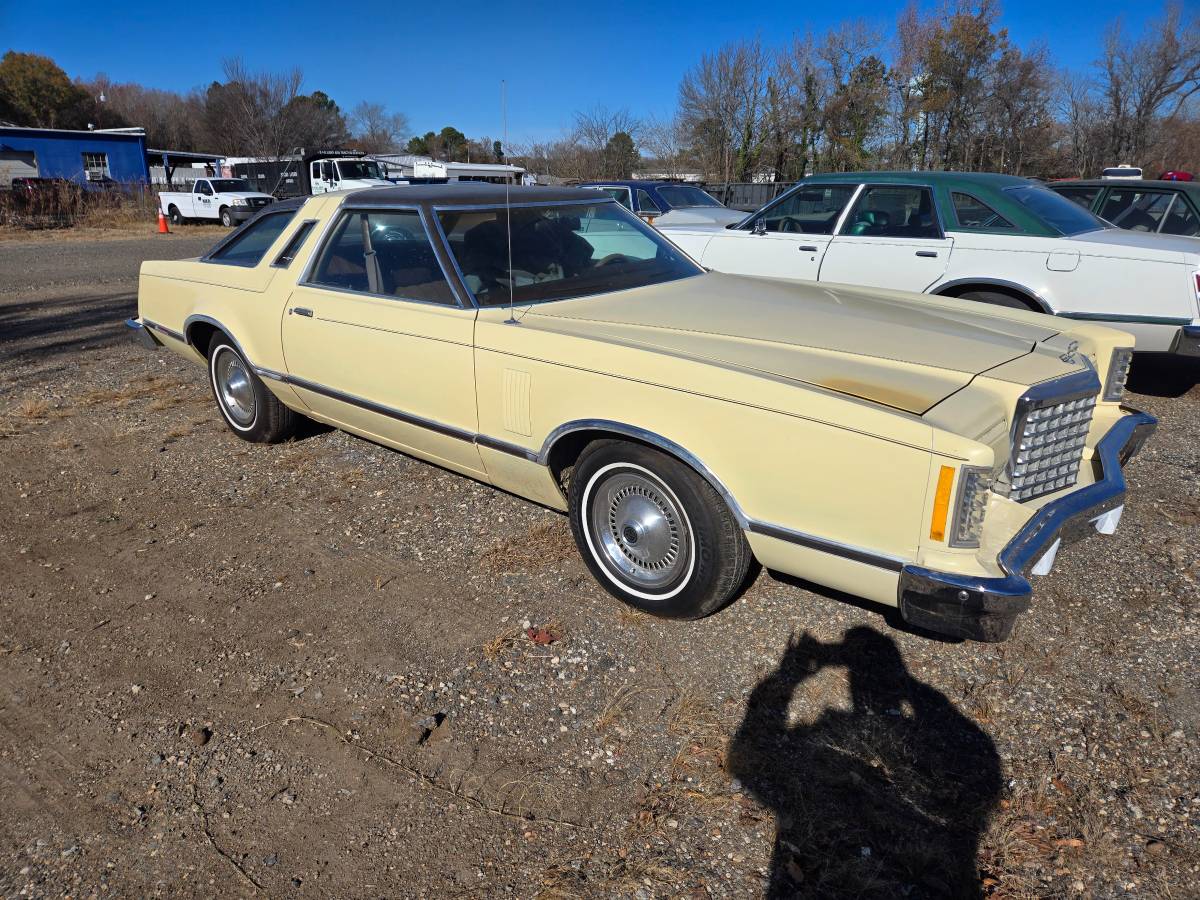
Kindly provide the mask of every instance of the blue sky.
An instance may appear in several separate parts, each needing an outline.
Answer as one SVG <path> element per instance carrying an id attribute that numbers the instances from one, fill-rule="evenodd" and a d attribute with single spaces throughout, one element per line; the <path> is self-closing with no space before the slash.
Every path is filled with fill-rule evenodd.
<path id="1" fill-rule="evenodd" d="M 501 136 L 500 79 L 508 80 L 510 141 L 553 138 L 570 122 L 572 112 L 601 104 L 642 115 L 667 113 L 673 106 L 680 77 L 704 52 L 730 40 L 759 36 L 767 43 L 783 43 L 796 33 L 820 33 L 846 19 L 861 18 L 888 28 L 905 4 L 851 0 L 828 3 L 725 0 L 654 4 L 607 0 L 583 4 L 531 2 L 520 4 L 285 0 L 221 4 L 193 5 L 127 0 L 109 4 L 0 0 L 0 48 L 36 52 L 53 57 L 72 77 L 105 73 L 112 79 L 184 91 L 220 78 L 222 59 L 239 53 L 254 70 L 279 70 L 299 66 L 305 71 L 305 90 L 323 89 L 346 109 L 366 98 L 407 114 L 414 131 L 436 130 L 450 123 L 472 136 Z M 1020 46 L 1044 43 L 1057 65 L 1082 71 L 1098 56 L 1106 25 L 1124 12 L 1129 26 L 1162 7 L 1119 0 L 1009 0 L 1002 5 L 1001 23 Z M 1183 4 L 1194 12 L 1200 0 Z"/>

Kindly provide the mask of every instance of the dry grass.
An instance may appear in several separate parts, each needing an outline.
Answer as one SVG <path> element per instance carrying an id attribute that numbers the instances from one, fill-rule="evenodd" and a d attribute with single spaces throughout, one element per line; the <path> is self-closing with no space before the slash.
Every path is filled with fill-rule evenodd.
<path id="1" fill-rule="evenodd" d="M 575 547 L 566 518 L 535 526 L 524 535 L 507 538 L 494 544 L 480 555 L 479 565 L 484 569 L 494 575 L 510 572 L 543 571 L 575 556 Z"/>
<path id="2" fill-rule="evenodd" d="M 137 378 L 120 388 L 105 388 L 89 390 L 78 397 L 80 405 L 99 405 L 106 404 L 124 406 L 136 401 L 145 400 L 166 401 L 171 405 L 168 398 L 171 393 L 184 387 L 188 384 L 170 376 L 154 375 Z"/>
<path id="3" fill-rule="evenodd" d="M 516 645 L 521 639 L 523 632 L 519 627 L 511 627 L 502 631 L 484 645 L 483 650 L 484 656 L 489 660 L 496 660 L 506 650 Z"/>
<path id="4" fill-rule="evenodd" d="M 27 398 L 17 405 L 13 411 L 16 416 L 26 419 L 39 419 L 46 418 L 50 411 L 50 404 L 43 399 L 37 398 Z"/>

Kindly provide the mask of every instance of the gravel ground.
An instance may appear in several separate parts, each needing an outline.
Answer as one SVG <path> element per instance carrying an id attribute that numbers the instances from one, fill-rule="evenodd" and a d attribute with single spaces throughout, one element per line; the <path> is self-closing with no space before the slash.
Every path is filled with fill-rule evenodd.
<path id="1" fill-rule="evenodd" d="M 274 447 L 244 445 L 221 426 L 199 366 L 128 343 L 120 321 L 135 310 L 136 264 L 143 258 L 198 255 L 214 236 L 184 232 L 169 238 L 0 244 L 0 798 L 0 892 L 3 896 L 564 896 L 1195 897 L 1200 879 L 1200 678 L 1197 634 L 1200 621 L 1200 369 L 1139 359 L 1131 402 L 1162 417 L 1160 433 L 1130 468 L 1131 496 L 1118 534 L 1066 548 L 1010 642 L 1000 645 L 942 642 L 904 631 L 886 612 L 764 574 L 734 606 L 701 623 L 660 622 L 621 608 L 589 579 L 560 516 L 370 443 L 315 427 L 301 440 Z"/>

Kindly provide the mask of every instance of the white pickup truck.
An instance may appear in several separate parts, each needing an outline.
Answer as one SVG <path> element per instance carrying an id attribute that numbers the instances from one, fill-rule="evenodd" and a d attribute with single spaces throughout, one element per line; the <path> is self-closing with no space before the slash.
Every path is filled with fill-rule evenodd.
<path id="1" fill-rule="evenodd" d="M 231 227 L 247 219 L 275 200 L 271 195 L 253 190 L 245 179 L 235 178 L 205 178 L 196 180 L 190 192 L 164 192 L 159 195 L 160 208 L 173 224 L 182 224 L 192 220 L 218 220 L 227 227 Z"/>

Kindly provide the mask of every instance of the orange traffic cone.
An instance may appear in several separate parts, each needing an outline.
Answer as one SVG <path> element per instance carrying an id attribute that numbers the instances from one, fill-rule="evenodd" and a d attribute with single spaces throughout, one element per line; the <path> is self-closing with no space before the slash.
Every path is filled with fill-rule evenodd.
<path id="1" fill-rule="evenodd" d="M 166 218 L 161 210 L 158 211 L 158 234 L 170 234 Z"/>

